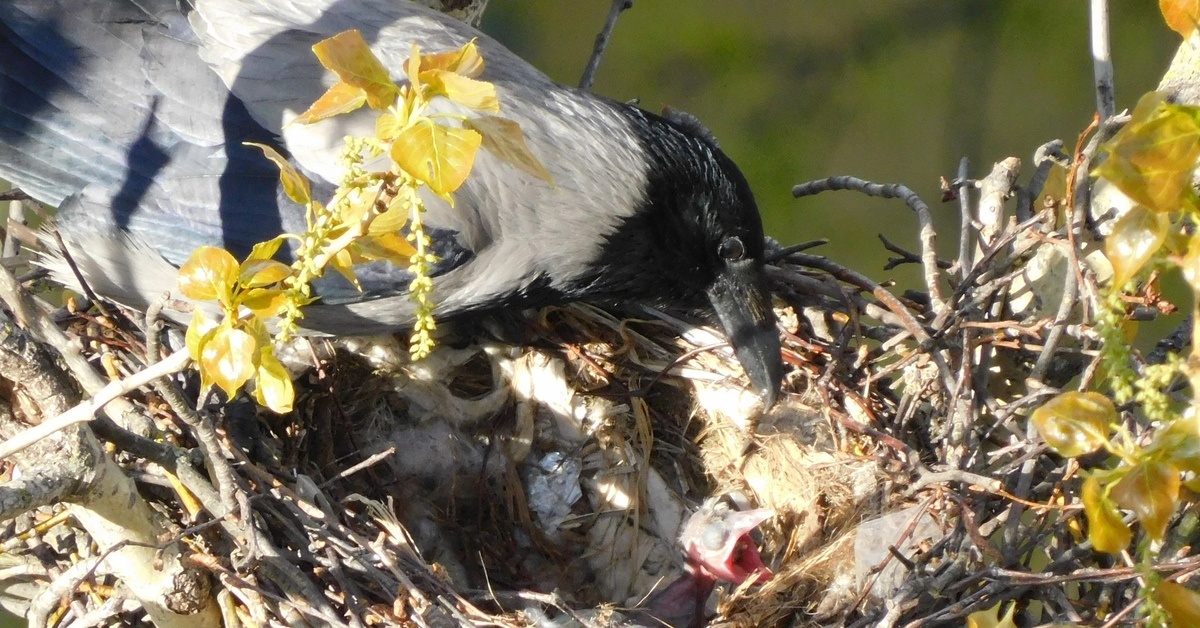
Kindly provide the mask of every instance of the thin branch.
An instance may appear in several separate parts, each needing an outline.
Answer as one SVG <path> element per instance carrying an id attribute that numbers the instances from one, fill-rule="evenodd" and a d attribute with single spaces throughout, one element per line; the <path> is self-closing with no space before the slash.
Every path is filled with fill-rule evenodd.
<path id="1" fill-rule="evenodd" d="M 837 265 L 822 257 L 809 255 L 796 255 L 792 258 L 799 264 L 827 271 L 841 281 L 867 287 L 874 296 L 896 315 L 906 331 L 927 351 L 939 370 L 943 385 L 948 392 L 955 388 L 955 380 L 948 364 L 934 345 L 933 339 L 902 301 L 875 281 L 856 272 Z"/>
<path id="2" fill-rule="evenodd" d="M 996 163 L 988 176 L 979 181 L 980 198 L 977 209 L 980 237 L 984 246 L 993 247 L 996 239 L 1005 224 L 1004 202 L 1010 197 L 1020 171 L 1021 161 L 1013 156 Z"/>
<path id="3" fill-rule="evenodd" d="M 960 183 L 958 194 L 959 198 L 960 215 L 959 268 L 961 277 L 965 280 L 973 268 L 972 249 L 970 245 L 971 239 L 972 214 L 970 206 L 970 193 L 971 185 L 966 181 L 969 174 L 969 161 L 967 157 L 961 157 L 957 173 L 957 179 Z"/>
<path id="4" fill-rule="evenodd" d="M 586 66 L 579 85 L 581 89 L 588 90 L 592 89 L 599 65 L 610 39 L 618 18 L 623 11 L 632 8 L 634 0 L 613 0 L 607 19 L 603 28 L 596 38 L 593 52 Z"/>
<path id="5" fill-rule="evenodd" d="M 921 264 L 922 258 L 917 254 L 907 250 L 890 240 L 882 234 L 877 234 L 878 239 L 881 241 L 885 249 L 900 256 L 896 258 L 889 258 L 888 263 L 884 266 L 884 270 L 890 270 L 898 266 L 905 264 Z M 943 260 L 939 260 L 938 265 L 942 270 L 948 270 L 953 267 L 952 263 Z"/>
<path id="6" fill-rule="evenodd" d="M 769 253 L 765 256 L 764 262 L 770 264 L 783 260 L 793 254 L 828 244 L 831 241 L 825 238 L 804 242 L 786 247 L 781 248 Z"/>
<path id="7" fill-rule="evenodd" d="M 0 444 L 0 459 L 7 458 L 46 437 L 73 424 L 90 421 L 100 409 L 110 402 L 159 378 L 179 372 L 191 361 L 186 349 L 182 349 L 159 363 L 142 370 L 122 380 L 112 382 L 90 399 L 59 415 L 17 434 Z"/>
<path id="8" fill-rule="evenodd" d="M 1062 151 L 1064 144 L 1062 140 L 1056 139 L 1042 145 L 1035 152 L 1033 159 L 1035 170 L 1027 185 L 1019 191 L 1016 213 L 1018 220 L 1022 222 L 1029 219 L 1035 212 L 1041 209 L 1032 207 L 1033 202 L 1041 195 L 1052 168 L 1056 165 L 1066 168 L 1070 168 L 1070 156 Z"/>
<path id="9" fill-rule="evenodd" d="M 8 221 L 9 225 L 26 225 L 26 219 L 24 202 L 19 200 L 14 200 L 9 203 L 8 210 Z M 10 258 L 18 255 L 20 243 L 16 237 L 13 229 L 7 228 L 5 233 L 2 252 L 0 252 L 0 256 L 6 258 Z"/>
<path id="10" fill-rule="evenodd" d="M 871 196 L 902 199 L 917 214 L 920 227 L 921 255 L 926 285 L 935 314 L 940 314 L 949 308 L 940 294 L 938 262 L 936 250 L 936 236 L 928 206 L 913 190 L 901 184 L 882 184 L 870 182 L 856 177 L 842 175 L 805 183 L 793 187 L 792 192 L 795 198 L 814 195 L 825 191 L 846 190 L 854 190 Z"/>
<path id="11" fill-rule="evenodd" d="M 1090 34 L 1097 104 L 1097 111 L 1103 121 L 1115 115 L 1114 75 L 1109 42 L 1109 16 L 1107 0 L 1090 0 Z"/>
<path id="12" fill-rule="evenodd" d="M 1079 152 L 1073 173 L 1072 186 L 1068 191 L 1071 202 L 1071 219 L 1067 232 L 1069 243 L 1066 247 L 1068 270 L 1061 302 L 1051 328 L 1046 337 L 1043 349 L 1028 379 L 1041 383 L 1048 369 L 1058 344 L 1066 330 L 1066 326 L 1079 294 L 1081 279 L 1081 271 L 1077 253 L 1077 242 L 1082 233 L 1091 201 L 1091 190 L 1090 179 L 1087 174 L 1091 167 L 1092 157 L 1113 130 L 1113 124 L 1101 124 L 1085 148 Z"/>

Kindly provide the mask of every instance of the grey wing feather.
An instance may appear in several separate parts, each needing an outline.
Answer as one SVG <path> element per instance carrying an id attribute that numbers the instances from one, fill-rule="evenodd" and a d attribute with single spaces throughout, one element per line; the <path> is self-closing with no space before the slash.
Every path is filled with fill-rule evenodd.
<path id="1" fill-rule="evenodd" d="M 640 203 L 646 178 L 645 159 L 629 125 L 610 101 L 560 86 L 484 34 L 409 2 L 366 0 L 350 3 L 329 0 L 263 5 L 248 10 L 245 3 L 232 0 L 200 0 L 191 21 L 205 44 L 203 56 L 262 126 L 281 132 L 297 162 L 333 181 L 340 175 L 334 159 L 346 134 L 373 133 L 373 114 L 365 110 L 312 125 L 286 125 L 336 80 L 310 54 L 296 54 L 324 38 L 350 28 L 359 29 L 383 63 L 398 77 L 415 41 L 427 52 L 452 50 L 475 38 L 487 67 L 482 78 L 496 85 L 503 116 L 519 123 L 530 148 L 552 174 L 553 187 L 482 151 L 466 184 L 455 193 L 455 207 L 427 194 L 428 223 L 457 233 L 460 244 L 474 253 L 474 259 L 435 281 L 435 299 L 441 312 L 468 311 L 552 277 L 564 282 L 586 272 L 586 262 L 596 256 L 605 236 Z M 351 305 L 373 320 L 391 318 L 392 298 Z M 444 100 L 438 110 L 477 116 Z"/>
<path id="2" fill-rule="evenodd" d="M 586 272 L 606 236 L 643 201 L 647 158 L 616 103 L 558 85 L 484 34 L 425 8 L 396 0 L 196 0 L 187 22 L 172 0 L 113 2 L 11 0 L 0 4 L 0 28 L 16 29 L 0 39 L 0 58 L 37 59 L 45 68 L 0 63 L 0 176 L 16 180 L 39 199 L 56 204 L 70 197 L 63 227 L 78 250 L 98 257 L 84 272 L 132 276 L 152 250 L 177 266 L 201 243 L 243 251 L 283 230 L 302 231 L 303 210 L 281 199 L 273 165 L 240 145 L 242 140 L 280 136 L 297 164 L 316 179 L 323 195 L 341 177 L 336 160 L 346 133 L 373 134 L 373 115 L 366 110 L 307 126 L 286 124 L 319 97 L 334 80 L 309 51 L 313 43 L 349 28 L 359 29 L 397 78 L 415 40 L 427 51 L 446 51 L 477 38 L 487 67 L 483 78 L 497 85 L 502 115 L 519 123 L 531 149 L 554 178 L 552 186 L 482 151 L 454 206 L 427 194 L 427 224 L 454 238 L 456 248 L 468 252 L 439 269 L 434 298 L 442 315 L 482 309 L 543 281 L 560 290 Z M 338 333 L 382 331 L 411 323 L 411 308 L 403 292 L 407 276 L 402 269 L 376 266 L 363 270 L 368 294 L 359 298 L 336 276 L 317 289 L 332 303 L 309 308 L 313 327 Z M 156 264 L 146 278 L 109 288 L 130 305 L 143 305 L 172 284 Z M 476 115 L 445 101 L 440 110 Z M 97 16 L 98 7 L 129 12 Z M 134 150 L 146 150 L 150 159 L 133 159 Z M 43 47 L 37 50 L 6 50 L 4 46 Z M 7 97 L 14 88 L 29 104 Z"/>

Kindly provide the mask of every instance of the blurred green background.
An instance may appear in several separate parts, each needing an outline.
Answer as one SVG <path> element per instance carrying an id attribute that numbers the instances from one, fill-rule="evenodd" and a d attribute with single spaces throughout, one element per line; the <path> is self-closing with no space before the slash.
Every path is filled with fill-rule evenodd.
<path id="1" fill-rule="evenodd" d="M 960 157 L 969 157 L 972 177 L 985 177 L 995 161 L 1014 155 L 1028 164 L 1036 147 L 1052 139 L 1063 139 L 1069 150 L 1096 110 L 1088 38 L 1088 3 L 1084 0 L 843 0 L 836 2 L 772 0 L 634 0 L 634 7 L 621 16 L 598 75 L 595 91 L 619 100 L 639 98 L 643 108 L 657 112 L 667 105 L 695 114 L 715 133 L 725 151 L 740 165 L 755 191 L 769 234 L 786 245 L 823 237 L 833 241 L 818 251 L 879 280 L 894 278 L 906 287 L 919 285 L 917 268 L 908 264 L 886 274 L 882 269 L 888 257 L 875 234 L 882 232 L 906 249 L 917 247 L 915 218 L 902 202 L 873 199 L 851 192 L 828 193 L 800 200 L 791 199 L 790 187 L 799 182 L 845 173 L 875 181 L 904 183 L 925 198 L 937 218 L 940 252 L 949 260 L 957 254 L 958 204 L 940 204 L 939 176 L 954 178 Z M 607 0 L 491 0 L 483 29 L 560 82 L 576 85 L 611 3 Z M 1112 42 L 1118 108 L 1131 107 L 1142 93 L 1154 88 L 1180 39 L 1165 26 L 1154 1 L 1111 0 Z"/>
<path id="2" fill-rule="evenodd" d="M 1038 145 L 1059 137 L 1070 147 L 1092 118 L 1094 103 L 1088 42 L 1087 3 L 1083 0 L 846 0 L 823 2 L 792 0 L 639 0 L 621 17 L 598 76 L 596 91 L 622 101 L 637 98 L 652 112 L 669 105 L 695 114 L 710 127 L 753 185 L 770 235 L 787 244 L 823 237 L 833 240 L 820 251 L 879 280 L 895 277 L 903 286 L 916 286 L 917 274 L 911 266 L 884 273 L 886 255 L 875 235 L 882 232 L 902 246 L 916 248 L 916 220 L 901 202 L 870 199 L 848 191 L 796 201 L 789 194 L 793 184 L 836 174 L 850 174 L 881 182 L 902 182 L 923 195 L 937 217 L 942 255 L 953 258 L 957 240 L 957 205 L 939 204 L 939 176 L 953 177 L 961 156 L 971 159 L 971 177 L 985 176 L 994 161 L 1013 155 L 1027 162 Z M 577 83 L 610 6 L 609 0 L 492 0 L 483 28 L 561 83 Z M 1178 42 L 1149 0 L 1111 0 L 1117 107 L 1130 107 L 1143 92 L 1153 89 Z"/>

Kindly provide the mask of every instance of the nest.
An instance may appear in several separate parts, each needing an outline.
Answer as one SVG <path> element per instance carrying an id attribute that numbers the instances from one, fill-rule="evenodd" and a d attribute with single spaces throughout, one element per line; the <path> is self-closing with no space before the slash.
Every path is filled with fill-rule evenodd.
<path id="1" fill-rule="evenodd" d="M 1082 262 L 1090 247 L 1068 205 L 1055 198 L 988 233 L 982 248 L 951 264 L 937 259 L 926 205 L 903 189 L 838 179 L 814 183 L 797 194 L 842 187 L 906 199 L 924 225 L 921 252 L 898 251 L 897 263 L 921 263 L 929 282 L 926 293 L 897 296 L 861 274 L 796 249 L 776 249 L 771 266 L 787 369 L 783 399 L 765 412 L 721 336 L 682 313 L 639 309 L 618 314 L 580 304 L 459 325 L 445 332 L 433 357 L 413 364 L 396 338 L 299 341 L 291 348 L 299 399 L 291 416 L 275 416 L 245 400 L 201 395 L 191 374 L 163 377 L 108 404 L 101 418 L 66 423 L 7 460 L 1 506 L 0 602 L 35 625 L 137 624 L 170 612 L 208 626 L 219 611 L 226 625 L 604 626 L 627 621 L 629 611 L 684 573 L 677 538 L 690 510 L 713 496 L 775 512 L 755 539 L 774 576 L 766 582 L 718 586 L 697 621 L 736 626 L 961 625 L 968 614 L 1006 600 L 1037 601 L 1041 619 L 1095 617 L 1093 602 L 1136 603 L 1134 576 L 1077 550 L 1081 510 L 1060 500 L 1077 488 L 1072 464 L 1048 455 L 1021 417 L 1088 366 L 1091 340 L 1078 324 L 1095 298 L 1096 269 Z M 7 438 L 41 423 L 51 424 L 87 395 L 173 354 L 155 315 L 90 309 L 53 313 L 7 275 L 0 290 L 14 317 L 0 340 L 0 372 L 6 384 L 0 429 Z M 996 178 L 984 193 L 1009 197 L 1016 175 Z M 1087 567 L 1091 576 L 1073 578 L 1069 597 L 1061 575 Z M 171 592 L 156 609 L 146 603 L 160 589 Z"/>

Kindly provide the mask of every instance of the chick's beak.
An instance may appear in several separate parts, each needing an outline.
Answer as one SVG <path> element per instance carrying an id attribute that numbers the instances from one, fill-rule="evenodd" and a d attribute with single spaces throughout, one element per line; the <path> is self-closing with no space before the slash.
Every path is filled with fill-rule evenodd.
<path id="1" fill-rule="evenodd" d="M 705 504 L 688 521 L 681 535 L 681 539 L 687 558 L 692 565 L 711 577 L 740 585 L 749 578 L 755 578 L 760 584 L 770 579 L 773 574 L 764 564 L 750 534 L 756 527 L 776 514 L 771 509 L 737 511 Z"/>
<path id="2" fill-rule="evenodd" d="M 770 297 L 762 270 L 751 260 L 745 260 L 730 265 L 708 290 L 708 296 L 732 346 L 752 385 L 760 391 L 767 410 L 773 405 L 780 388 L 783 371 L 780 341 Z"/>

